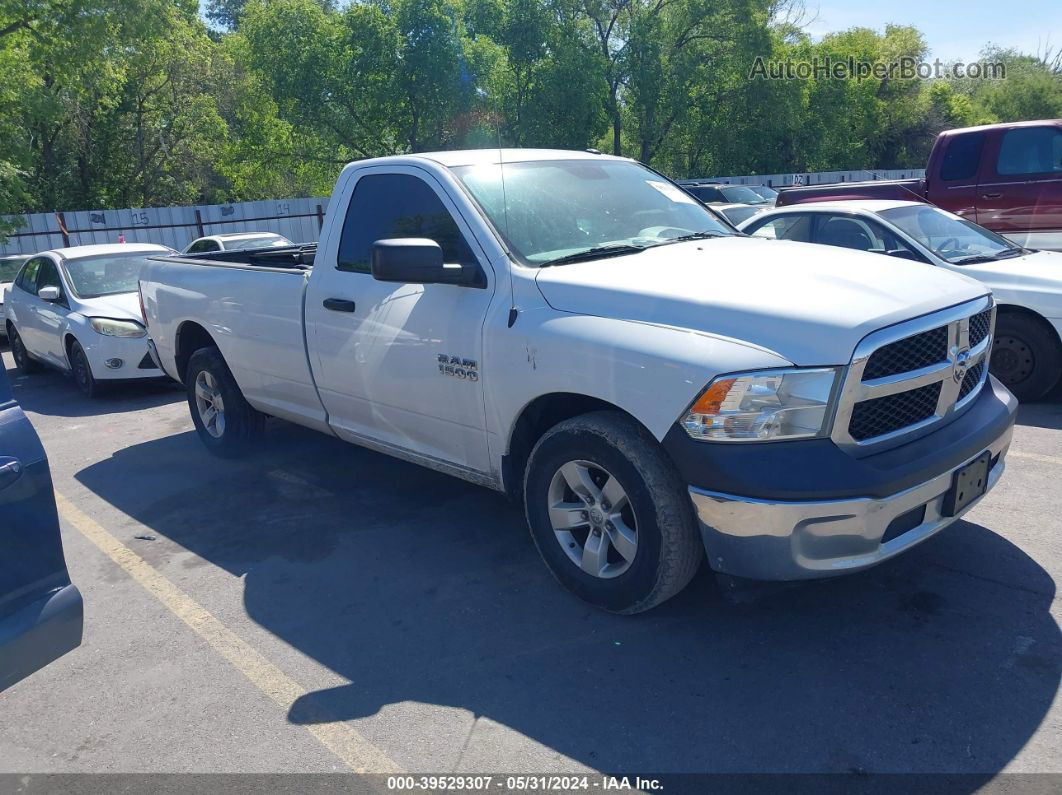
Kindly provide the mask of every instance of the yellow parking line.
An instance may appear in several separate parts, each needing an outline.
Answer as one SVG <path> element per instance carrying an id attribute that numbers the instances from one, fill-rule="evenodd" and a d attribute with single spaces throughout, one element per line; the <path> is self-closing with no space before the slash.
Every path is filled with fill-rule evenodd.
<path id="1" fill-rule="evenodd" d="M 287 709 L 299 698 L 307 694 L 307 690 L 294 681 L 141 557 L 56 491 L 56 499 L 60 515 L 194 631 L 253 684 L 282 708 Z M 327 715 L 317 715 L 319 722 L 305 726 L 306 730 L 355 772 L 391 773 L 403 771 L 396 763 L 347 724 Z"/>
<path id="2" fill-rule="evenodd" d="M 1062 465 L 1062 457 L 1018 451 L 1011 449 L 1006 456 L 1009 458 L 1018 458 L 1047 463 Z"/>

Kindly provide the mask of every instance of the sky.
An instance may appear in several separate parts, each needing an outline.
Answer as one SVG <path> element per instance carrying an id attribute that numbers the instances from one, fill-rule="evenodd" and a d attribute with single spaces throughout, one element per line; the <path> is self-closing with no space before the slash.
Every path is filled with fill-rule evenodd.
<path id="1" fill-rule="evenodd" d="M 975 60 L 986 43 L 992 43 L 1034 54 L 1048 42 L 1056 50 L 1062 47 L 1062 2 L 1058 0 L 963 0 L 959 2 L 942 2 L 938 0 L 890 0 L 876 3 L 805 0 L 807 17 L 814 18 L 807 30 L 815 36 L 856 26 L 870 27 L 881 32 L 888 23 L 912 25 L 921 30 L 931 50 L 931 58 L 939 57 L 942 61 Z"/>

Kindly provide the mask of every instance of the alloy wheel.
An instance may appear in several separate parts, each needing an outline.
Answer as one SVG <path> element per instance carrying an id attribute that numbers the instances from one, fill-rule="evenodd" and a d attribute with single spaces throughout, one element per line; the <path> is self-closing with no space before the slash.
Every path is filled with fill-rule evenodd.
<path id="1" fill-rule="evenodd" d="M 619 576 L 629 569 L 637 554 L 638 542 L 637 521 L 626 490 L 613 475 L 599 465 L 584 460 L 575 460 L 562 465 L 553 476 L 548 490 L 549 516 L 556 539 L 571 561 L 585 573 L 598 578 L 607 579 Z"/>

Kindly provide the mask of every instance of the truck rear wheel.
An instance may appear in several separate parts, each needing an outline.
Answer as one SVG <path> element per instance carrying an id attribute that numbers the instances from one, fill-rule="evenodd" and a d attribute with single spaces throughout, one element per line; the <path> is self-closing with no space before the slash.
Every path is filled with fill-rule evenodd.
<path id="1" fill-rule="evenodd" d="M 630 614 L 648 610 L 680 592 L 694 576 L 704 554 L 688 494 L 656 440 L 643 427 L 619 412 L 603 411 L 587 414 L 559 423 L 542 437 L 531 452 L 525 473 L 524 494 L 526 515 L 533 539 L 544 561 L 557 580 L 585 601 L 612 612 Z"/>
<path id="2" fill-rule="evenodd" d="M 1058 382 L 1062 371 L 1062 351 L 1055 336 L 1045 322 L 1023 314 L 1006 313 L 1000 315 L 997 320 L 989 370 L 1023 402 L 1039 400 L 1048 394 Z"/>
<path id="3" fill-rule="evenodd" d="M 264 416 L 249 405 L 244 397 L 218 349 L 211 347 L 197 350 L 190 359 L 185 378 L 190 412 L 198 435 L 210 452 L 221 457 L 234 457 L 246 453 L 254 439 L 259 436 L 264 426 Z"/>

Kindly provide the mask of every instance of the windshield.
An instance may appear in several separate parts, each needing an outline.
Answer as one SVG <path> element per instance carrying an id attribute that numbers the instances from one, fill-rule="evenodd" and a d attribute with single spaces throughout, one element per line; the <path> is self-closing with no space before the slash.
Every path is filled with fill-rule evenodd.
<path id="1" fill-rule="evenodd" d="M 959 264 L 968 259 L 994 259 L 1019 255 L 1026 252 L 1014 243 L 976 224 L 935 207 L 926 205 L 900 207 L 882 211 L 878 214 L 945 260 Z"/>
<path id="2" fill-rule="evenodd" d="M 762 185 L 758 185 L 756 186 L 749 186 L 751 190 L 769 201 L 773 201 L 778 198 L 779 192 L 768 186 Z"/>
<path id="3" fill-rule="evenodd" d="M 0 259 L 0 283 L 5 282 L 12 282 L 15 278 L 20 267 L 29 257 L 20 258 Z"/>
<path id="4" fill-rule="evenodd" d="M 75 295 L 81 298 L 91 298 L 137 291 L 141 270 L 147 263 L 149 257 L 167 253 L 163 250 L 156 252 L 104 255 L 66 260 L 64 266 L 71 287 Z"/>
<path id="5" fill-rule="evenodd" d="M 745 186 L 722 186 L 720 190 L 728 202 L 734 203 L 755 204 L 765 204 L 767 200 L 762 196 L 750 188 Z"/>
<path id="6" fill-rule="evenodd" d="M 262 248 L 290 246 L 294 245 L 291 241 L 284 237 L 279 235 L 271 234 L 250 238 L 226 240 L 224 245 L 226 250 L 245 250 Z"/>
<path id="7" fill-rule="evenodd" d="M 514 254 L 524 262 L 539 265 L 593 249 L 627 246 L 647 247 L 667 243 L 689 235 L 730 235 L 737 234 L 684 191 L 643 166 L 631 162 L 603 160 L 559 160 L 457 167 L 453 170 L 504 237 Z"/>
<path id="8" fill-rule="evenodd" d="M 762 207 L 754 206 L 736 206 L 732 207 L 717 208 L 732 224 L 738 225 L 755 215 L 764 211 Z"/>

